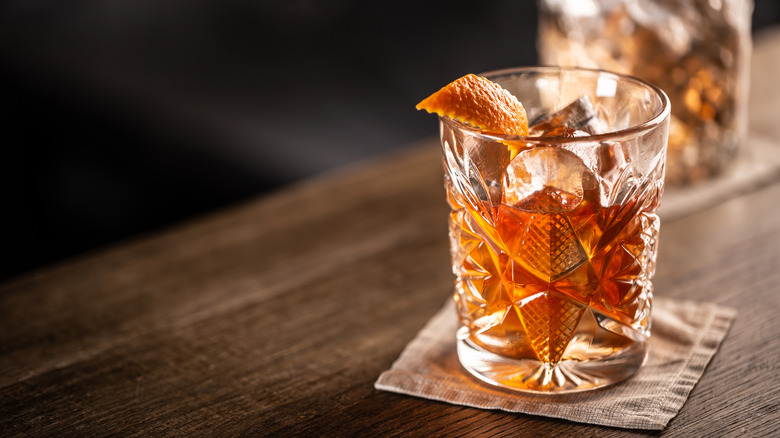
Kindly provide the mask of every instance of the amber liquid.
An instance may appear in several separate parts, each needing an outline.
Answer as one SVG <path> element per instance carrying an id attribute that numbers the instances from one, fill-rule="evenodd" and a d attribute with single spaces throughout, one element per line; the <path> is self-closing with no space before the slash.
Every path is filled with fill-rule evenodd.
<path id="1" fill-rule="evenodd" d="M 651 207 L 657 200 L 628 199 L 620 205 L 601 206 L 597 189 L 587 190 L 578 197 L 579 203 L 572 208 L 569 195 L 547 187 L 513 205 L 500 204 L 461 202 L 451 182 L 447 181 L 448 198 L 453 211 L 450 217 L 450 233 L 454 272 L 457 276 L 456 296 L 463 327 L 468 328 L 468 339 L 487 351 L 516 359 L 535 358 L 544 364 L 554 365 L 579 353 L 566 351 L 570 341 L 588 323 L 594 326 L 595 317 L 612 325 L 597 342 L 608 350 L 616 351 L 632 343 L 631 337 L 619 334 L 647 330 L 649 321 L 649 303 L 652 287 L 649 281 L 654 265 L 658 221 Z M 585 343 L 595 345 L 592 340 Z"/>

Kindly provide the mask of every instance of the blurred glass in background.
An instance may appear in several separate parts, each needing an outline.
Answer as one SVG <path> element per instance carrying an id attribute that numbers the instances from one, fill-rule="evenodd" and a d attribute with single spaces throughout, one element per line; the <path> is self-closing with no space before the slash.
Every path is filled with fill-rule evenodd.
<path id="1" fill-rule="evenodd" d="M 752 0 L 540 0 L 539 59 L 544 64 L 592 67 L 631 74 L 658 85 L 669 95 L 672 105 L 672 114 L 666 174 L 667 184 L 674 185 L 700 182 L 725 172 L 735 160 L 739 146 L 744 143 L 747 132 L 747 106 L 751 45 L 751 30 Z"/>

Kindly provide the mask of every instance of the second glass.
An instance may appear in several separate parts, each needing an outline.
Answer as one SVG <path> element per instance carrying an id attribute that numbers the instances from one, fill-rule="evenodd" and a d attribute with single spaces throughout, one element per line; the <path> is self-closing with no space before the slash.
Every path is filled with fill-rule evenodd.
<path id="1" fill-rule="evenodd" d="M 751 39 L 752 0 L 676 0 L 654 1 L 619 0 L 539 0 L 540 11 L 539 32 L 539 57 L 543 64 L 605 69 L 635 76 L 661 87 L 669 96 L 672 108 L 666 181 L 670 187 L 702 182 L 723 173 L 736 161 L 739 146 L 746 139 L 748 117 L 747 108 Z"/>
<path id="2" fill-rule="evenodd" d="M 459 361 L 471 374 L 488 383 L 515 390 L 550 393 L 588 390 L 621 381 L 636 372 L 644 361 L 648 345 L 659 222 L 656 212 L 662 195 L 670 110 L 669 98 L 658 88 L 631 77 L 593 70 L 546 67 L 496 71 L 483 75 L 516 95 L 526 108 L 531 125 L 529 137 L 490 135 L 450 118 L 440 117 L 447 197 L 452 210 L 450 217 L 451 257 L 456 280 L 455 299 L 460 319 L 457 341 Z"/>

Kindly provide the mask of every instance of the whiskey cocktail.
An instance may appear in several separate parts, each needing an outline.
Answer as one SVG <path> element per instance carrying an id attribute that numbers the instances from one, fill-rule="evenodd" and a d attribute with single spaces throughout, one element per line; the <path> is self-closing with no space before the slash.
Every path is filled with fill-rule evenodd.
<path id="1" fill-rule="evenodd" d="M 512 389 L 539 392 L 565 392 L 586 390 L 618 382 L 632 375 L 643 363 L 648 346 L 659 223 L 656 213 L 662 195 L 670 106 L 662 90 L 634 78 L 595 70 L 535 67 L 505 70 L 458 79 L 417 106 L 439 114 L 447 199 L 451 209 L 449 224 L 452 266 L 456 278 L 454 296 L 461 324 L 457 334 L 458 357 L 465 369 L 486 382 Z M 510 100 L 517 99 L 520 111 Z"/>

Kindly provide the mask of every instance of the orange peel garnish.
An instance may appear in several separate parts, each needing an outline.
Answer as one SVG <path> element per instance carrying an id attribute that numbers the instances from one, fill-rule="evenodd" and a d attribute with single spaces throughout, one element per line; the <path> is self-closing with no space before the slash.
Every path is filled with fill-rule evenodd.
<path id="1" fill-rule="evenodd" d="M 528 136 L 528 124 L 526 112 L 523 106 L 515 96 L 499 85 L 483 77 L 472 74 L 468 74 L 452 82 L 417 104 L 416 108 L 464 122 L 490 134 L 499 134 Z"/>

